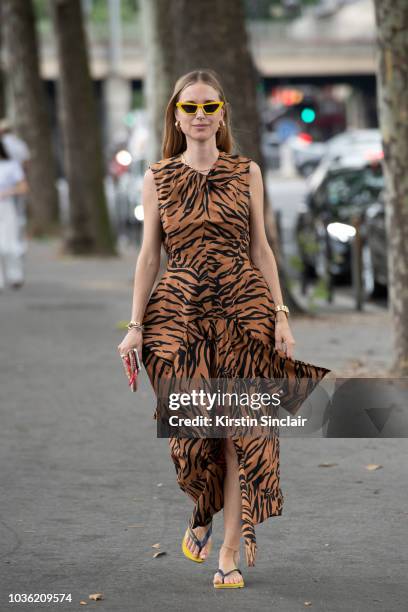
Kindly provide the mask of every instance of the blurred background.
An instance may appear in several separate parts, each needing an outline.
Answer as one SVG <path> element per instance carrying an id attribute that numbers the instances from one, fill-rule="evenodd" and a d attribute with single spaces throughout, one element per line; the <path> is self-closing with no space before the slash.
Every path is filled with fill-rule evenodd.
<path id="1" fill-rule="evenodd" d="M 30 192 L 19 200 L 20 225 L 29 238 L 61 236 L 63 252 L 119 254 L 126 248 L 138 249 L 143 233 L 142 179 L 148 163 L 161 158 L 162 115 L 174 82 L 181 73 L 200 65 L 218 69 L 233 108 L 232 123 L 240 151 L 261 164 L 267 189 L 265 215 L 270 240 L 280 255 L 280 268 L 285 270 L 283 283 L 294 308 L 304 300 L 310 310 L 322 301 L 333 303 L 336 299 L 358 309 L 368 300 L 387 300 L 387 276 L 381 135 L 378 127 L 375 48 L 377 31 L 372 0 L 256 0 L 239 3 L 206 3 L 204 23 L 199 3 L 172 2 L 170 11 L 163 0 L 148 2 L 133 0 L 90 0 L 63 2 L 3 0 L 2 55 L 0 115 L 7 119 L 8 131 L 26 142 L 30 154 L 25 161 Z M 207 43 L 194 44 L 195 30 L 214 45 L 222 34 L 218 25 L 227 22 L 228 57 L 223 57 Z M 179 37 L 188 20 L 192 36 Z"/>

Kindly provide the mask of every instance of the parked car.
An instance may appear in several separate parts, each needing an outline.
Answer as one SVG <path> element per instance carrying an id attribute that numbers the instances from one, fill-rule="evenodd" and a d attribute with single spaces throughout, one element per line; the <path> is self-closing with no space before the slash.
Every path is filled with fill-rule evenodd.
<path id="1" fill-rule="evenodd" d="M 313 142 L 306 133 L 305 135 L 299 135 L 295 138 L 291 138 L 289 142 L 295 167 L 297 171 L 301 176 L 306 177 L 310 176 L 320 162 L 326 151 L 326 144 L 323 142 Z"/>
<path id="2" fill-rule="evenodd" d="M 316 170 L 321 162 L 326 163 L 350 153 L 359 149 L 362 153 L 365 151 L 373 155 L 381 156 L 382 148 L 381 134 L 379 130 L 374 128 L 370 129 L 350 129 L 335 136 L 324 142 L 305 142 L 293 148 L 293 159 L 298 172 L 303 176 L 308 177 Z"/>
<path id="3" fill-rule="evenodd" d="M 356 232 L 354 220 L 358 218 L 364 223 L 364 212 L 370 205 L 377 203 L 384 186 L 382 164 L 380 159 L 370 160 L 359 152 L 355 152 L 320 166 L 318 174 L 314 174 L 309 186 L 304 205 L 297 218 L 295 230 L 299 253 L 303 264 L 304 274 L 309 277 L 329 277 L 334 280 L 342 278 L 348 282 L 351 278 L 351 244 Z M 365 230 L 362 224 L 363 234 Z"/>

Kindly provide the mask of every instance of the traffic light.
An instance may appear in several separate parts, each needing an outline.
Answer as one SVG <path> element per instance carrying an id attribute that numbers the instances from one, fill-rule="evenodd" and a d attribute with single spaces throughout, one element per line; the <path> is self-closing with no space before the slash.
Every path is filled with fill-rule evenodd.
<path id="1" fill-rule="evenodd" d="M 308 124 L 313 123 L 316 117 L 316 113 L 314 109 L 310 107 L 306 107 L 301 110 L 301 118 L 303 122 Z"/>
<path id="2" fill-rule="evenodd" d="M 298 105 L 299 115 L 300 118 L 303 123 L 308 125 L 312 124 L 316 120 L 318 109 L 317 103 L 311 99 L 305 99 Z"/>

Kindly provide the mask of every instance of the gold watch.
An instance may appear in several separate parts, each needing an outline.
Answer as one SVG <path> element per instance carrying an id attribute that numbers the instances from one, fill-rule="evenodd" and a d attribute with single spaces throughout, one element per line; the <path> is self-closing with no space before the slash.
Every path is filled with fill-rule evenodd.
<path id="1" fill-rule="evenodd" d="M 280 311 L 284 311 L 286 313 L 287 319 L 289 316 L 289 309 L 286 305 L 282 304 L 277 304 L 279 305 L 275 305 L 274 311 L 276 313 Z"/>

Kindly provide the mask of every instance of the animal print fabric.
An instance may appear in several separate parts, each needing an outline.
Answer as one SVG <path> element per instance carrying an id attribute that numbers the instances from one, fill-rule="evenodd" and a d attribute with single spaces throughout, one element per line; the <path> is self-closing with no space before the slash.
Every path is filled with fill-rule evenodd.
<path id="1" fill-rule="evenodd" d="M 221 151 L 215 163 L 206 175 L 183 163 L 178 155 L 150 164 L 157 191 L 163 244 L 168 257 L 167 268 L 152 292 L 145 310 L 142 359 L 150 381 L 157 395 L 157 403 L 153 418 L 157 419 L 162 399 L 158 396 L 159 385 L 171 377 L 198 377 L 285 378 L 294 383 L 290 411 L 295 413 L 320 380 L 331 370 L 287 357 L 285 353 L 274 350 L 275 315 L 272 295 L 263 274 L 250 258 L 249 208 L 250 204 L 249 177 L 250 158 Z M 268 437 L 233 437 L 239 465 L 239 479 L 242 498 L 242 535 L 244 540 L 247 566 L 255 565 L 257 545 L 254 526 L 273 516 L 281 515 L 284 497 L 280 485 L 279 440 L 278 428 Z M 223 508 L 223 482 L 226 466 L 220 438 L 189 438 L 169 437 L 169 445 L 177 476 L 178 486 L 195 502 L 191 519 L 193 527 L 209 524 L 214 514 Z"/>

